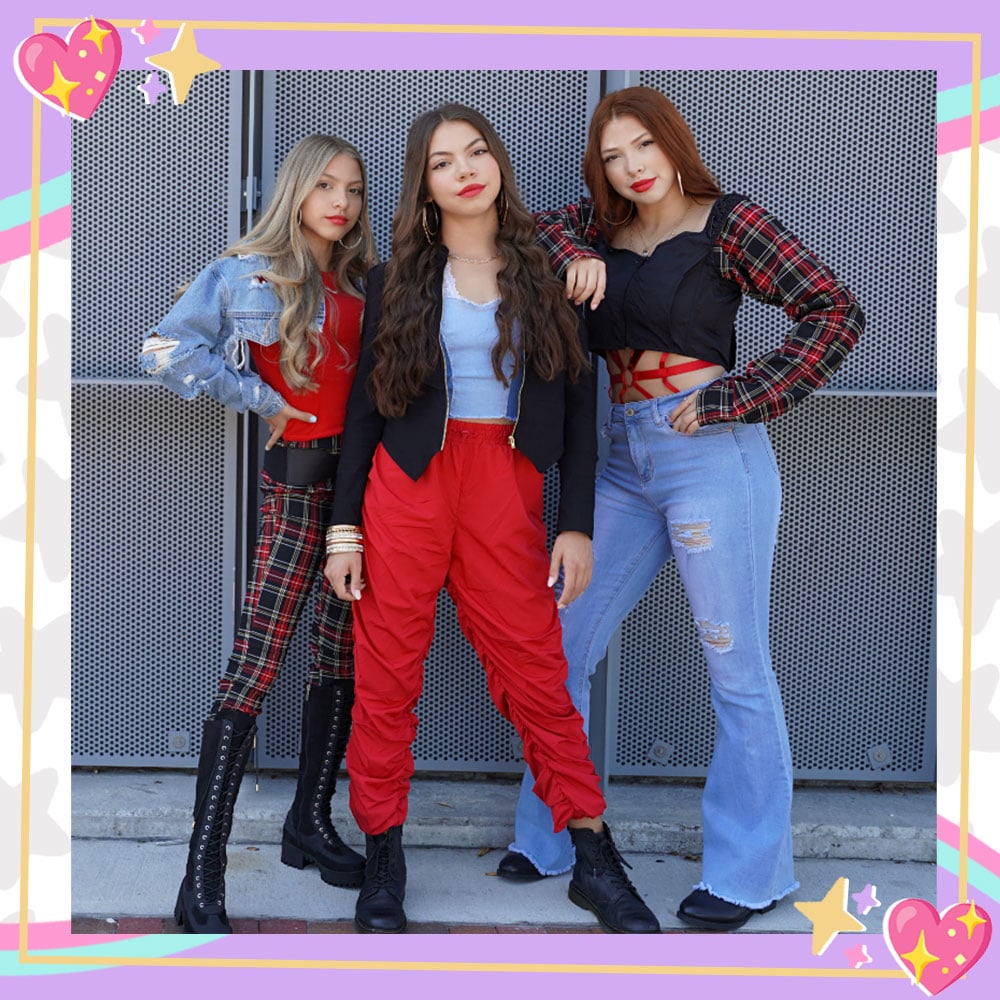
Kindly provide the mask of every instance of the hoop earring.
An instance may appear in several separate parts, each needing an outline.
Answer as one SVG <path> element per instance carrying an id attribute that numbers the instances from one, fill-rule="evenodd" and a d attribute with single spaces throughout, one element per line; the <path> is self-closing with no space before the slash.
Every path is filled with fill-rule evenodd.
<path id="1" fill-rule="evenodd" d="M 629 210 L 625 218 L 619 221 L 610 220 L 607 216 L 602 213 L 601 217 L 603 222 L 608 226 L 614 228 L 618 228 L 627 225 L 632 219 L 635 212 L 635 202 L 631 201 L 629 203 Z"/>
<path id="2" fill-rule="evenodd" d="M 358 237 L 356 241 L 350 245 L 344 243 L 342 239 L 338 240 L 337 243 L 344 249 L 350 251 L 357 249 L 360 246 L 364 239 L 364 233 L 359 229 Z"/>
<path id="3" fill-rule="evenodd" d="M 302 212 L 300 207 L 297 213 L 297 224 L 300 228 L 302 225 Z"/>
<path id="4" fill-rule="evenodd" d="M 425 202 L 422 209 L 421 216 L 422 227 L 427 244 L 431 244 L 434 242 L 433 237 L 436 236 L 440 228 L 440 216 L 438 208 L 434 202 Z M 428 205 L 432 206 L 434 212 L 433 229 L 428 220 Z"/>
<path id="5" fill-rule="evenodd" d="M 496 204 L 499 224 L 499 228 L 502 230 L 506 222 L 509 211 L 509 202 L 504 188 L 502 188 L 496 200 Z"/>
<path id="6" fill-rule="evenodd" d="M 677 183 L 680 191 L 681 197 L 685 197 L 681 174 L 679 170 L 677 172 Z"/>

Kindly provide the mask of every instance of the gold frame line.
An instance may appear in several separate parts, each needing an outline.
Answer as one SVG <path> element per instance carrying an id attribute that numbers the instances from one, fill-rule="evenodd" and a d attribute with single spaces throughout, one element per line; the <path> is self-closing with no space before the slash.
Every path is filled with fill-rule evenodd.
<path id="1" fill-rule="evenodd" d="M 750 976 L 871 979 L 909 978 L 903 971 L 814 968 L 486 963 L 323 960 L 292 960 L 64 955 L 48 955 L 28 951 L 28 885 L 30 817 L 30 757 L 31 741 L 35 508 L 37 429 L 37 387 L 42 101 L 33 101 L 30 248 L 26 492 L 24 649 L 22 708 L 22 763 L 20 868 L 19 963 L 37 965 L 339 969 L 442 971 L 599 973 L 607 974 Z M 176 28 L 186 23 L 193 29 L 268 31 L 323 31 L 376 34 L 554 35 L 576 37 L 650 37 L 673 38 L 946 42 L 972 44 L 968 358 L 965 503 L 959 860 L 959 902 L 967 902 L 970 720 L 971 716 L 971 636 L 977 296 L 981 33 L 898 32 L 521 26 L 285 22 L 157 21 L 161 27 Z M 74 27 L 80 20 L 34 18 L 34 34 L 49 26 Z M 122 29 L 140 25 L 140 20 L 113 20 Z"/>

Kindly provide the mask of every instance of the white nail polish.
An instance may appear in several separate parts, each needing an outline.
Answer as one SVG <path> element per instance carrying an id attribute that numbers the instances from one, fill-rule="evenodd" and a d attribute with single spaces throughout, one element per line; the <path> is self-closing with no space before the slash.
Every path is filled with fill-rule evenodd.
<path id="1" fill-rule="evenodd" d="M 312 423 L 316 423 L 318 418 L 314 415 L 310 415 L 309 422 Z"/>

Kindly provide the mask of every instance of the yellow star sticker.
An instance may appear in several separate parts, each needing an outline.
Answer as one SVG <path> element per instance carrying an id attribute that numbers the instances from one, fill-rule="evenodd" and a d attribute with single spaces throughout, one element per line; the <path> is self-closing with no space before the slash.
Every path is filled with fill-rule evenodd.
<path id="1" fill-rule="evenodd" d="M 95 44 L 100 54 L 103 54 L 103 42 L 104 38 L 111 34 L 111 30 L 104 30 L 99 28 L 94 18 L 90 17 L 91 25 L 90 29 L 86 34 L 82 36 L 83 40 L 91 41 Z"/>
<path id="2" fill-rule="evenodd" d="M 53 68 L 54 78 L 51 86 L 41 93 L 53 96 L 61 103 L 65 112 L 69 113 L 69 97 L 71 93 L 76 87 L 80 85 L 79 81 L 72 81 L 64 78 L 57 64 L 53 63 Z"/>
<path id="3" fill-rule="evenodd" d="M 184 104 L 195 76 L 220 68 L 219 63 L 201 54 L 197 48 L 193 30 L 189 31 L 185 22 L 180 28 L 172 48 L 169 52 L 147 57 L 145 61 L 166 72 L 170 80 L 174 104 Z"/>
<path id="4" fill-rule="evenodd" d="M 924 931 L 921 929 L 916 947 L 910 953 L 900 953 L 900 958 L 907 960 L 912 965 L 914 972 L 914 980 L 916 984 L 920 984 L 923 972 L 927 965 L 939 960 L 939 956 L 934 955 L 926 948 Z"/>
<path id="5" fill-rule="evenodd" d="M 821 901 L 797 902 L 793 905 L 813 923 L 812 946 L 812 954 L 821 956 L 840 931 L 849 932 L 865 931 L 865 925 L 847 912 L 847 904 L 849 883 L 846 877 L 841 877 L 833 885 Z"/>
<path id="6" fill-rule="evenodd" d="M 968 909 L 964 915 L 956 918 L 957 921 L 966 925 L 969 939 L 971 939 L 976 927 L 987 922 L 986 920 L 978 917 L 974 901 L 971 901 Z"/>

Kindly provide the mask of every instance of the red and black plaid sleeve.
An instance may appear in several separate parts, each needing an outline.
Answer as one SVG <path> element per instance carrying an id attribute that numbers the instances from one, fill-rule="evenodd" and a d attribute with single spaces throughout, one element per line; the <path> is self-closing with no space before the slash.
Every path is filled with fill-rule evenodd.
<path id="1" fill-rule="evenodd" d="M 549 256 L 551 266 L 556 276 L 562 279 L 569 264 L 580 258 L 600 258 L 592 248 L 598 236 L 598 229 L 594 222 L 593 202 L 589 199 L 585 199 L 580 202 L 569 205 L 562 209 L 535 213 L 536 239 Z"/>
<path id="2" fill-rule="evenodd" d="M 734 205 L 715 244 L 722 250 L 721 276 L 738 283 L 745 294 L 767 303 L 781 305 L 794 324 L 779 348 L 752 361 L 742 375 L 725 376 L 699 392 L 697 412 L 700 425 L 728 421 L 758 422 L 778 416 L 827 381 L 846 358 L 863 330 L 864 316 L 850 291 L 773 216 L 745 198 Z"/>

